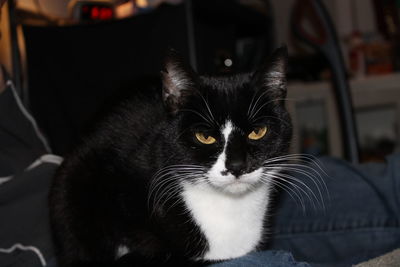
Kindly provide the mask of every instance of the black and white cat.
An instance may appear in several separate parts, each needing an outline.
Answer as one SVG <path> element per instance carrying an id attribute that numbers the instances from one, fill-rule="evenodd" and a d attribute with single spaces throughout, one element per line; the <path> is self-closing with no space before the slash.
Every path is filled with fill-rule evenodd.
<path id="1" fill-rule="evenodd" d="M 273 178 L 282 170 L 269 162 L 283 161 L 288 150 L 292 132 L 290 118 L 284 106 L 286 91 L 285 73 L 287 58 L 286 48 L 277 49 L 268 62 L 254 73 L 221 77 L 209 77 L 199 76 L 183 64 L 174 51 L 169 55 L 162 73 L 162 90 L 137 93 L 124 101 L 99 123 L 97 128 L 74 153 L 67 157 L 55 176 L 50 195 L 51 220 L 60 266 L 126 266 L 165 265 L 186 266 L 235 258 L 257 249 L 264 240 L 264 229 L 268 212 Z"/>

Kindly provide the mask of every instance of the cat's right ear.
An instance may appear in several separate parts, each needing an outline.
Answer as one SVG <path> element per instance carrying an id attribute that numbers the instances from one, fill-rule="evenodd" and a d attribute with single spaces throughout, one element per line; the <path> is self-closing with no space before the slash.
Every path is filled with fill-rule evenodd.
<path id="1" fill-rule="evenodd" d="M 189 67 L 185 65 L 182 59 L 178 53 L 174 49 L 169 49 L 165 61 L 164 65 L 164 69 L 161 73 L 162 77 L 163 91 L 163 100 L 169 112 L 176 114 L 179 109 L 185 102 L 185 101 L 192 91 L 195 83 L 195 74 L 193 70 Z"/>
<path id="2" fill-rule="evenodd" d="M 286 97 L 287 89 L 286 78 L 286 74 L 288 59 L 288 52 L 286 46 L 282 46 L 274 51 L 267 61 L 255 72 L 254 77 L 254 81 L 258 84 L 257 88 L 262 88 L 262 90 L 267 90 L 269 94 L 268 95 L 275 99 L 277 103 L 283 104 L 283 101 Z"/>

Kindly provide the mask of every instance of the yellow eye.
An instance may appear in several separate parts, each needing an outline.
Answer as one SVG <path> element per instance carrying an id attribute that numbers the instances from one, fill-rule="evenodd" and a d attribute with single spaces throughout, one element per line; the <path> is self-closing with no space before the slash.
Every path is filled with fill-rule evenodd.
<path id="1" fill-rule="evenodd" d="M 196 134 L 195 132 L 195 135 L 198 141 L 199 141 L 204 144 L 208 144 L 206 145 L 212 144 L 216 142 L 216 139 L 215 138 L 211 136 L 207 136 L 207 137 L 202 133 L 197 132 Z"/>
<path id="2" fill-rule="evenodd" d="M 264 126 L 264 127 L 257 128 L 252 131 L 248 136 L 249 139 L 254 140 L 258 140 L 265 136 L 265 135 L 267 132 L 267 127 Z"/>

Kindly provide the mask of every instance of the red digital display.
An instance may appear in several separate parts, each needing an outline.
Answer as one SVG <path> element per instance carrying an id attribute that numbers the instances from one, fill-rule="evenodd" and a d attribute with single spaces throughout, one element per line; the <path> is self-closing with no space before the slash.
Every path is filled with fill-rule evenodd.
<path id="1" fill-rule="evenodd" d="M 81 6 L 81 19 L 83 20 L 90 21 L 105 20 L 109 20 L 113 18 L 114 17 L 114 13 L 112 8 L 111 7 L 99 4 L 86 4 Z"/>

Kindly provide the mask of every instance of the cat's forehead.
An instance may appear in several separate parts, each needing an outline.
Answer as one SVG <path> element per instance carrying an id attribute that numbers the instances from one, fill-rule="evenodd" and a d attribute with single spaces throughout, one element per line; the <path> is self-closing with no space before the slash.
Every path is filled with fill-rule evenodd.
<path id="1" fill-rule="evenodd" d="M 236 110 L 239 111 L 247 105 L 248 105 L 251 98 L 255 92 L 255 88 L 252 87 L 249 76 L 248 74 L 239 75 L 224 77 L 220 77 L 204 78 L 201 83 L 199 88 L 202 94 L 205 98 L 211 108 L 217 111 L 224 113 L 232 114 L 232 112 Z"/>
<path id="2" fill-rule="evenodd" d="M 236 128 L 245 130 L 249 127 L 248 112 L 251 99 L 254 94 L 253 90 L 245 87 L 248 86 L 248 75 L 239 77 L 208 78 L 203 80 L 197 93 L 193 94 L 191 99 L 188 104 L 184 109 L 185 121 L 193 125 L 208 125 L 207 128 L 211 128 L 215 130 L 221 130 L 220 127 L 225 124 L 229 119 Z"/>
<path id="3" fill-rule="evenodd" d="M 214 77 L 200 76 L 200 83 L 199 85 L 203 91 L 207 91 L 210 93 L 224 93 L 232 91 L 234 92 L 242 88 L 250 85 L 251 79 L 251 74 L 247 73 L 235 75 Z"/>
<path id="4" fill-rule="evenodd" d="M 275 104 L 273 100 L 273 96 L 261 85 L 257 85 L 252 79 L 251 73 L 224 77 L 201 77 L 196 89 L 184 109 L 186 116 L 186 121 L 194 125 L 199 124 L 205 124 L 212 125 L 212 128 L 216 129 L 225 124 L 228 119 L 234 124 L 236 128 L 244 132 L 258 124 L 262 124 L 265 120 L 260 117 L 269 117 L 273 116 Z"/>

